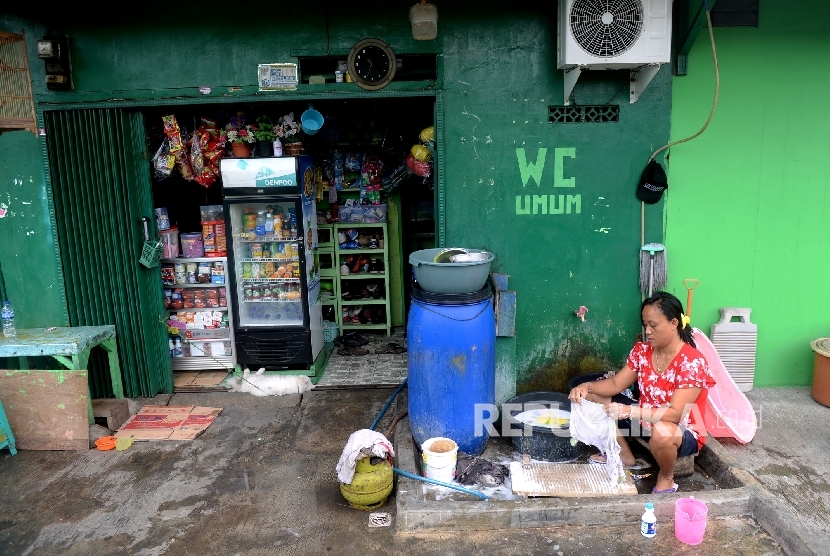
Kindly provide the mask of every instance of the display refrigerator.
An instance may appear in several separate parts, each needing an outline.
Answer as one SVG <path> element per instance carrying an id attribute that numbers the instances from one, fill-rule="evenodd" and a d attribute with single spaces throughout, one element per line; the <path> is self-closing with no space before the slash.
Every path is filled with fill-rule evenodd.
<path id="1" fill-rule="evenodd" d="M 323 349 L 323 333 L 319 267 L 317 256 L 317 226 L 313 164 L 310 156 L 271 158 L 230 158 L 221 160 L 220 168 L 222 179 L 226 224 L 229 235 L 229 291 L 235 315 L 234 330 L 237 363 L 255 370 L 261 367 L 271 370 L 308 369 Z"/>

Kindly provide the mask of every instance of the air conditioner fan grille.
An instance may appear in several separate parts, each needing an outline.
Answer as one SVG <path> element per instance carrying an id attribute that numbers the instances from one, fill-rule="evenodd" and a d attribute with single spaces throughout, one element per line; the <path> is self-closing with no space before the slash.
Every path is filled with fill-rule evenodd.
<path id="1" fill-rule="evenodd" d="M 621 55 L 630 49 L 640 37 L 643 29 L 643 6 L 640 0 L 574 0 L 570 13 L 570 28 L 574 39 L 587 53 L 598 57 L 609 58 Z"/>

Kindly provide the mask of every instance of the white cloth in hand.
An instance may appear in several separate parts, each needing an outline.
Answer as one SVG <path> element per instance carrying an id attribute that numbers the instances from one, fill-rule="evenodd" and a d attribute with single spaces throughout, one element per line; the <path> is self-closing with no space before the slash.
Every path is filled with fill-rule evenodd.
<path id="1" fill-rule="evenodd" d="M 394 450 L 390 441 L 381 433 L 368 429 L 362 429 L 352 433 L 342 453 L 336 468 L 339 480 L 345 484 L 351 484 L 355 471 L 357 461 L 366 457 L 375 456 L 385 458 L 389 456 L 394 457 Z"/>
<path id="2" fill-rule="evenodd" d="M 571 437 L 586 444 L 593 445 L 603 452 L 606 458 L 605 468 L 612 482 L 625 482 L 625 472 L 620 456 L 621 449 L 618 443 L 616 422 L 607 415 L 602 404 L 584 400 L 580 403 L 571 403 L 570 428 Z"/>

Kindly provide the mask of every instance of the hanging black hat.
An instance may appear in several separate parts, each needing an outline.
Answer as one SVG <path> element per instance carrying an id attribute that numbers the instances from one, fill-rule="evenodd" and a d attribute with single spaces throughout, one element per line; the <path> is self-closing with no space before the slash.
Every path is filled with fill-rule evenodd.
<path id="1" fill-rule="evenodd" d="M 654 160 L 651 160 L 646 167 L 641 176 L 636 192 L 636 197 L 645 203 L 652 204 L 659 202 L 668 186 L 666 173 L 662 166 Z"/>

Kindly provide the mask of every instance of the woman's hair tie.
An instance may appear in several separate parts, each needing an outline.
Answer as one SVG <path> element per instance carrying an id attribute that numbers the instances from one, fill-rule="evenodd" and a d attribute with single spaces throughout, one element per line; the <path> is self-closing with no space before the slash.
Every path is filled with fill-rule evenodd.
<path id="1" fill-rule="evenodd" d="M 690 317 L 686 315 L 681 312 L 681 324 L 682 324 L 681 328 L 684 329 L 690 324 Z"/>

